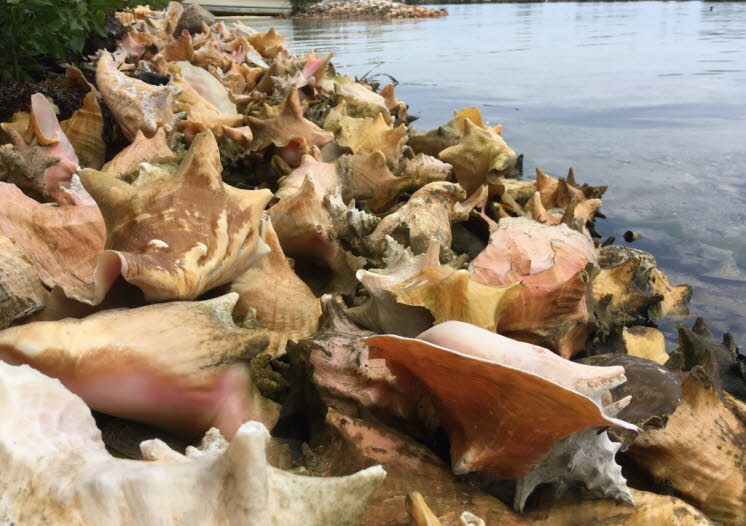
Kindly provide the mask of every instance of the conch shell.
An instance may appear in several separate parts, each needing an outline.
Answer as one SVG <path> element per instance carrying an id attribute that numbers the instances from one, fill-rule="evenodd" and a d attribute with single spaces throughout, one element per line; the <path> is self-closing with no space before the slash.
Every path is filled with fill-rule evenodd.
<path id="1" fill-rule="evenodd" d="M 388 162 L 394 165 L 398 163 L 407 136 L 404 123 L 393 129 L 389 126 L 380 112 L 373 118 L 362 118 L 342 117 L 339 123 L 340 129 L 337 141 L 341 146 L 348 147 L 355 154 L 373 153 L 377 151 L 382 152 Z"/>
<path id="2" fill-rule="evenodd" d="M 16 248 L 10 239 L 0 233 L 0 329 L 6 328 L 15 320 L 36 312 L 44 307 L 48 294 L 41 281 L 37 272 L 26 257 Z"/>
<path id="3" fill-rule="evenodd" d="M 199 435 L 214 425 L 229 439 L 244 421 L 256 418 L 271 427 L 276 423 L 280 407 L 259 395 L 250 378 L 249 361 L 267 347 L 267 333 L 237 328 L 232 321 L 231 312 L 239 297 L 234 293 L 202 302 L 176 302 L 129 309 L 105 310 L 80 320 L 69 318 L 61 321 L 35 322 L 0 331 L 0 360 L 13 364 L 28 363 L 45 374 L 60 379 L 69 389 L 83 398 L 90 407 L 101 412 L 189 435 Z"/>
<path id="4" fill-rule="evenodd" d="M 425 255 L 414 256 L 409 249 L 404 249 L 389 237 L 386 258 L 387 268 L 378 270 L 361 270 L 357 272 L 358 279 L 372 296 L 367 303 L 350 311 L 354 318 L 361 321 L 364 326 L 384 332 L 410 336 L 414 336 L 431 325 L 431 318 L 423 315 L 421 308 L 427 308 L 436 324 L 452 320 L 470 323 L 494 332 L 501 313 L 521 294 L 522 285 L 518 283 L 505 287 L 491 287 L 477 283 L 470 278 L 468 271 L 440 265 L 438 257 L 440 251 L 438 242 L 432 241 Z"/>
<path id="5" fill-rule="evenodd" d="M 631 491 L 635 504 L 622 505 L 609 500 L 583 500 L 568 498 L 550 503 L 527 513 L 526 517 L 533 526 L 576 526 L 580 524 L 589 525 L 593 524 L 613 526 L 636 526 L 661 525 L 665 524 L 675 526 L 714 526 L 712 522 L 699 510 L 677 498 L 632 489 Z"/>
<path id="6" fill-rule="evenodd" d="M 275 28 L 270 28 L 266 33 L 256 33 L 247 37 L 252 46 L 265 58 L 275 58 L 279 53 L 287 52 L 287 48 L 284 36 L 276 32 Z"/>
<path id="7" fill-rule="evenodd" d="M 622 367 L 598 368 L 576 364 L 558 357 L 546 349 L 518 342 L 461 322 L 447 322 L 436 326 L 420 335 L 416 340 L 389 335 L 368 337 L 364 340 L 370 347 L 370 357 L 387 359 L 402 386 L 409 385 L 412 376 L 423 383 L 432 394 L 437 413 L 450 438 L 453 473 L 460 474 L 480 470 L 511 478 L 522 478 L 549 452 L 555 443 L 571 435 L 596 427 L 614 425 L 636 430 L 633 425 L 605 415 L 600 405 L 601 396 L 609 389 L 625 381 Z"/>
<path id="8" fill-rule="evenodd" d="M 90 290 L 94 281 L 94 270 L 97 255 L 103 250 L 106 235 L 104 221 L 96 204 L 78 206 L 66 205 L 55 207 L 41 204 L 23 194 L 15 185 L 0 183 L 0 201 L 3 205 L 0 209 L 0 232 L 13 239 L 17 247 L 31 262 L 45 284 L 51 288 L 60 286 L 67 296 L 84 301 L 90 297 Z"/>
<path id="9" fill-rule="evenodd" d="M 269 190 L 252 191 L 236 189 L 222 182 L 218 146 L 211 131 L 197 135 L 174 177 L 135 187 L 99 172 L 85 169 L 81 175 L 83 183 L 99 205 L 107 225 L 106 251 L 97 259 L 95 302 L 100 302 L 118 275 L 142 289 L 148 302 L 195 298 L 205 291 L 229 282 L 242 273 L 268 250 L 258 234 L 262 211 L 272 196 Z"/>
<path id="10" fill-rule="evenodd" d="M 318 329 L 321 312 L 320 300 L 314 296 L 311 290 L 295 273 L 287 262 L 270 219 L 265 217 L 262 227 L 265 231 L 263 237 L 271 252 L 250 268 L 231 282 L 230 291 L 239 293 L 239 300 L 234 313 L 238 319 L 245 317 L 254 308 L 257 327 L 268 329 L 270 338 L 268 351 L 274 356 L 284 353 L 288 340 L 298 341 L 311 336 Z"/>
<path id="11" fill-rule="evenodd" d="M 444 519 L 454 511 L 468 510 L 486 519 L 491 524 L 509 526 L 527 526 L 527 522 L 514 513 L 495 497 L 479 491 L 453 477 L 447 465 L 426 447 L 409 437 L 375 421 L 351 417 L 334 409 L 328 409 L 325 419 L 326 427 L 321 441 L 312 441 L 312 453 L 307 463 L 312 475 L 334 475 L 347 474 L 372 464 L 382 464 L 387 473 L 386 480 L 370 499 L 361 526 L 410 526 L 404 503 L 405 496 L 415 488 L 426 496 L 435 514 Z"/>
<path id="12" fill-rule="evenodd" d="M 687 315 L 692 292 L 691 286 L 685 284 L 672 286 L 663 272 L 658 269 L 656 262 L 652 255 L 644 251 L 624 246 L 610 245 L 599 250 L 598 261 L 601 269 L 612 272 L 612 280 L 605 280 L 604 286 L 594 287 L 593 294 L 598 298 L 606 294 L 616 294 L 615 302 L 621 302 L 621 307 L 628 311 L 635 308 L 640 309 L 640 303 L 647 307 L 646 314 L 655 319 L 660 319 L 669 314 Z"/>
<path id="13" fill-rule="evenodd" d="M 121 127 L 128 139 L 133 140 L 139 130 L 147 137 L 151 137 L 157 132 L 158 128 L 170 128 L 174 117 L 172 109 L 172 88 L 165 86 L 154 86 L 127 76 L 116 68 L 113 58 L 108 52 L 104 51 L 98 61 L 96 73 L 96 83 L 104 101 Z"/>
<path id="14" fill-rule="evenodd" d="M 383 481 L 386 472 L 378 465 L 346 477 L 322 478 L 295 475 L 268 465 L 265 451 L 269 437 L 267 429 L 259 422 L 244 423 L 229 444 L 215 429 L 209 431 L 199 447 L 188 447 L 184 456 L 157 439 L 140 443 L 145 461 L 114 458 L 107 452 L 93 418 L 85 404 L 56 381 L 26 366 L 14 367 L 0 362 L 0 409 L 4 416 L 0 425 L 0 468 L 4 475 L 0 483 L 0 516 L 10 523 L 29 525 L 64 526 L 75 524 L 104 524 L 112 526 L 174 524 L 208 524 L 217 526 L 281 524 L 291 526 L 358 525 L 370 496 Z"/>
<path id="15" fill-rule="evenodd" d="M 367 239 L 373 254 L 380 253 L 384 250 L 386 236 L 390 236 L 405 247 L 410 247 L 415 254 L 425 253 L 432 238 L 440 242 L 443 259 L 451 259 L 453 255 L 450 250 L 452 238 L 451 224 L 468 218 L 470 211 L 485 197 L 476 193 L 468 199 L 463 189 L 457 184 L 446 182 L 437 182 L 426 185 L 412 195 L 406 204 L 395 212 L 384 217 Z"/>
<path id="16" fill-rule="evenodd" d="M 726 332 L 721 341 L 716 340 L 705 322 L 702 318 L 697 318 L 691 330 L 683 326 L 678 326 L 678 335 L 679 347 L 671 354 L 670 361 L 665 365 L 683 370 L 689 370 L 704 361 L 708 355 L 715 360 L 718 369 L 721 385 L 723 390 L 741 401 L 746 401 L 746 357 L 740 353 L 732 334 Z"/>
<path id="17" fill-rule="evenodd" d="M 74 112 L 71 118 L 61 123 L 61 129 L 72 145 L 81 165 L 90 168 L 99 169 L 104 163 L 106 152 L 106 145 L 103 139 L 103 132 L 104 124 L 101 109 L 97 99 L 98 93 L 91 91 L 84 96 L 82 107 Z"/>
<path id="18" fill-rule="evenodd" d="M 304 118 L 298 95 L 298 90 L 294 87 L 290 92 L 284 104 L 284 108 L 280 114 L 263 119 L 251 116 L 247 117 L 248 123 L 254 134 L 253 150 L 261 150 L 272 144 L 280 148 L 285 147 L 293 143 L 297 143 L 303 147 L 317 146 L 321 147 L 333 140 L 333 134 L 323 130 L 310 121 Z"/>
<path id="19" fill-rule="evenodd" d="M 508 174 L 515 167 L 517 160 L 516 154 L 505 142 L 500 135 L 490 128 L 482 128 L 467 118 L 464 123 L 464 133 L 460 143 L 441 151 L 439 155 L 440 159 L 452 165 L 457 182 L 470 194 L 487 182 L 495 182 L 495 178 Z"/>
<path id="20" fill-rule="evenodd" d="M 168 145 L 165 130 L 160 127 L 152 138 L 146 138 L 142 132 L 138 131 L 132 143 L 120 152 L 110 161 L 103 166 L 101 171 L 116 178 L 121 179 L 138 171 L 141 163 L 169 163 L 178 162 L 178 156 L 172 151 Z"/>
<path id="21" fill-rule="evenodd" d="M 713 520 L 724 525 L 734 526 L 746 523 L 746 427 L 730 409 L 725 406 L 719 395 L 717 365 L 709 355 L 709 363 L 695 366 L 682 382 L 682 402 L 670 416 L 664 429 L 653 429 L 640 434 L 629 448 L 627 454 L 640 468 L 649 473 L 657 480 L 667 480 L 684 499 L 694 504 Z"/>
<path id="22" fill-rule="evenodd" d="M 502 286 L 522 281 L 525 287 L 521 296 L 503 314 L 498 325 L 498 332 L 514 338 L 546 346 L 567 358 L 584 348 L 588 329 L 589 315 L 586 302 L 587 283 L 586 266 L 597 261 L 592 241 L 586 236 L 563 225 L 555 226 L 544 225 L 527 218 L 503 218 L 491 232 L 489 244 L 469 265 L 470 274 L 475 281 L 491 286 Z"/>

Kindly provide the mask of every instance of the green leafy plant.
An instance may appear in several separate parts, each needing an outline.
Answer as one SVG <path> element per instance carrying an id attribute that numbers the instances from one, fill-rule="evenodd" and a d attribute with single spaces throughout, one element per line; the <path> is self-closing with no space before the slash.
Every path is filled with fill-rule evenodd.
<path id="1" fill-rule="evenodd" d="M 26 80 L 43 72 L 53 61 L 79 60 L 89 36 L 94 32 L 106 37 L 105 19 L 107 10 L 120 9 L 142 3 L 135 0 L 0 0 L 0 81 L 19 80 Z M 167 3 L 167 0 L 149 1 L 151 7 L 159 7 Z"/>

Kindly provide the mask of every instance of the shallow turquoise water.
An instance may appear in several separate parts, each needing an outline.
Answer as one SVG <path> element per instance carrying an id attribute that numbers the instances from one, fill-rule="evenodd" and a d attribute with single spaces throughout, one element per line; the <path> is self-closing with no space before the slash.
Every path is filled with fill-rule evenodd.
<path id="1" fill-rule="evenodd" d="M 261 30 L 274 26 L 286 35 L 294 52 L 334 50 L 337 71 L 354 75 L 386 73 L 398 79 L 397 93 L 421 119 L 415 124 L 424 130 L 448 121 L 454 109 L 478 104 L 489 122 L 503 124 L 506 141 L 525 155 L 524 172 L 530 177 L 537 165 L 553 175 L 564 175 L 572 165 L 580 182 L 610 185 L 602 208 L 609 219 L 599 221 L 599 232 L 620 237 L 629 228 L 644 235 L 634 246 L 652 252 L 674 282 L 687 282 L 695 286 L 691 314 L 704 316 L 718 337 L 723 330 L 734 332 L 742 346 L 746 346 L 746 19 L 746 2 L 618 2 L 606 3 L 477 4 L 445 6 L 451 15 L 441 19 L 356 21 L 251 19 L 245 23 Z M 674 324 L 688 320 L 669 320 L 662 325 L 669 338 L 675 338 Z"/>

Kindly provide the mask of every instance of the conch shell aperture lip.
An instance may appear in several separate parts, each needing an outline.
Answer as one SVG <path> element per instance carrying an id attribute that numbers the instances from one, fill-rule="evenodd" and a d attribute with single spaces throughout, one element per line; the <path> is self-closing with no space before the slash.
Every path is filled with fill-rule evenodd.
<path id="1" fill-rule="evenodd" d="M 593 427 L 616 426 L 635 430 L 636 426 L 605 415 L 598 402 L 590 398 L 625 380 L 621 368 L 609 368 L 597 381 L 591 376 L 588 380 L 589 395 L 568 388 L 530 370 L 442 347 L 421 339 L 413 339 L 390 335 L 365 337 L 371 357 L 385 358 L 396 374 L 403 370 L 423 382 L 432 393 L 442 422 L 451 440 L 452 461 L 455 474 L 478 470 L 486 470 L 510 478 L 518 478 L 526 474 L 551 448 L 557 440 Z M 501 337 L 478 328 L 457 322 L 447 322 L 425 332 L 420 338 L 427 337 L 430 331 L 445 332 L 466 326 L 470 332 Z M 530 400 L 536 402 L 529 412 L 525 409 Z M 520 364 L 523 352 L 515 351 L 516 358 Z M 541 421 L 546 428 L 533 426 L 533 421 Z M 539 360 L 547 361 L 555 357 L 546 355 Z M 463 391 L 463 385 L 469 385 L 468 394 Z"/>
<path id="2" fill-rule="evenodd" d="M 218 146 L 209 129 L 195 138 L 185 158 L 174 176 L 135 188 L 100 172 L 85 170 L 80 174 L 83 183 L 98 203 L 107 224 L 107 250 L 98 256 L 94 304 L 100 303 L 118 274 L 143 290 L 147 302 L 179 299 L 194 299 L 202 293 L 232 280 L 268 251 L 259 234 L 262 211 L 272 197 L 270 190 L 249 191 L 234 188 L 222 183 Z"/>

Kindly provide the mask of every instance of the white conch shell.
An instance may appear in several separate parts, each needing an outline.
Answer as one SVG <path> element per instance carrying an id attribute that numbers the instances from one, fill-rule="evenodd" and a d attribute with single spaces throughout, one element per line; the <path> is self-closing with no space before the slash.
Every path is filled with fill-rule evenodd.
<path id="1" fill-rule="evenodd" d="M 323 526 L 331 524 L 353 526 L 359 524 L 368 499 L 385 477 L 384 469 L 377 465 L 345 477 L 310 477 L 291 474 L 268 465 L 265 452 L 269 434 L 263 424 L 251 421 L 242 425 L 229 445 L 211 430 L 199 449 L 190 447 L 183 456 L 156 439 L 140 444 L 146 461 L 116 459 L 108 453 L 89 410 L 79 398 L 65 389 L 59 381 L 51 379 L 27 366 L 14 367 L 0 362 L 0 473 L 0 522 L 25 526 L 124 525 L 153 526 L 168 524 L 226 526 L 242 525 Z"/>

